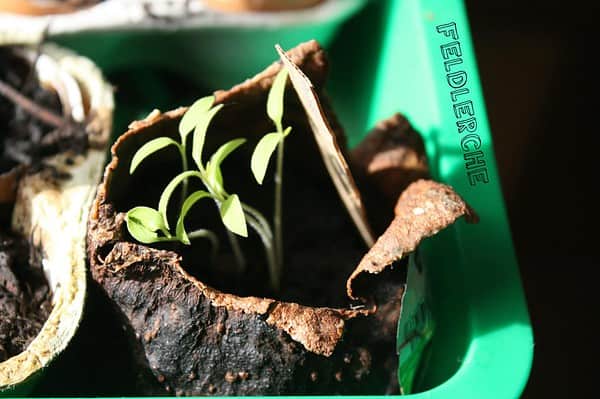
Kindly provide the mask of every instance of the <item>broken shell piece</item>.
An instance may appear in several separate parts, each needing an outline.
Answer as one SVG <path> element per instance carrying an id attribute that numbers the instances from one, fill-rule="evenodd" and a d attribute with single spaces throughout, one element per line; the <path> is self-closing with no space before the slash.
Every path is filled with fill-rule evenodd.
<path id="1" fill-rule="evenodd" d="M 435 234 L 453 223 L 461 216 L 465 216 L 468 221 L 475 222 L 477 218 L 476 214 L 454 190 L 449 186 L 429 180 L 420 180 L 411 184 L 402 194 L 398 200 L 395 209 L 395 218 L 384 233 L 364 257 L 347 281 L 347 292 L 349 297 L 353 299 L 365 298 L 365 292 L 368 292 L 367 285 L 373 275 L 379 274 L 415 250 L 418 245 L 422 240 Z"/>
<path id="2" fill-rule="evenodd" d="M 0 392 L 25 394 L 32 385 L 27 383 L 67 347 L 81 320 L 86 290 L 85 236 L 88 211 L 94 196 L 106 156 L 106 149 L 112 127 L 113 98 L 112 89 L 92 62 L 69 51 L 53 45 L 43 45 L 40 49 L 41 53 L 52 59 L 61 71 L 57 76 L 69 75 L 71 82 L 76 81 L 79 85 L 78 91 L 88 98 L 90 106 L 86 110 L 87 122 L 85 126 L 91 147 L 82 154 L 62 153 L 45 158 L 43 167 L 38 172 L 26 174 L 19 180 L 12 218 L 12 230 L 25 237 L 31 237 L 31 245 L 41 249 L 45 274 L 52 292 L 52 311 L 39 333 L 24 351 L 0 363 Z M 25 50 L 24 54 L 31 60 L 35 59 L 35 50 Z"/>

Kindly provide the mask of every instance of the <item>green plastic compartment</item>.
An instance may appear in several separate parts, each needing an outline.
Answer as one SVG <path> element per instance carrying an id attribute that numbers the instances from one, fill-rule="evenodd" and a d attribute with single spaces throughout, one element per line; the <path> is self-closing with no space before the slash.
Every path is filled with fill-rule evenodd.
<path id="1" fill-rule="evenodd" d="M 404 112 L 425 138 L 427 151 L 437 179 L 454 187 L 480 215 L 479 225 L 469 225 L 462 221 L 424 244 L 422 254 L 428 272 L 436 329 L 429 355 L 420 371 L 417 389 L 424 392 L 413 397 L 474 398 L 519 398 L 528 379 L 533 355 L 533 337 L 497 173 L 491 136 L 464 4 L 459 0 L 396 0 L 389 4 L 382 49 L 372 96 L 367 124 L 369 125 L 397 110 Z M 471 100 L 477 124 L 475 133 L 481 140 L 481 147 L 488 173 L 488 183 L 472 185 L 468 178 L 461 141 L 470 131 L 458 132 L 454 104 Z M 466 72 L 468 93 L 453 101 L 442 54 L 450 52 L 455 41 L 460 42 L 462 64 L 450 69 L 450 73 L 461 70 Z M 455 23 L 458 39 L 438 33 L 438 26 Z"/>
<path id="2" fill-rule="evenodd" d="M 480 224 L 469 225 L 461 221 L 422 244 L 421 253 L 427 272 L 436 331 L 417 375 L 414 398 L 518 398 L 527 382 L 533 355 L 533 337 L 497 173 L 491 137 L 465 7 L 461 0 L 387 0 L 370 2 L 338 31 L 336 23 L 250 31 L 244 32 L 261 44 L 251 50 L 264 53 L 245 64 L 242 57 L 223 66 L 221 80 L 234 82 L 242 80 L 266 65 L 253 65 L 265 59 L 274 60 L 277 53 L 264 43 L 280 43 L 286 48 L 314 37 L 334 37 L 327 45 L 331 60 L 331 77 L 329 91 L 340 119 L 348 131 L 351 144 L 356 144 L 364 133 L 379 120 L 399 111 L 404 113 L 425 138 L 428 155 L 435 178 L 453 186 L 480 214 Z M 489 182 L 470 185 L 460 140 L 470 132 L 458 132 L 441 46 L 456 41 L 460 43 L 462 64 L 453 67 L 452 71 L 466 71 L 469 93 L 460 97 L 456 103 L 470 99 L 477 123 L 476 135 L 480 140 Z M 127 64 L 126 52 L 110 53 L 111 38 L 105 39 L 106 48 L 86 45 L 85 35 L 61 38 L 61 43 L 73 47 L 108 68 L 114 62 L 102 57 L 118 57 L 118 65 Z M 200 32 L 185 31 L 155 40 L 153 51 L 161 52 L 161 46 L 173 46 L 180 34 L 187 39 L 197 35 L 197 51 L 208 51 L 211 45 Z M 240 30 L 230 27 L 215 31 L 224 43 L 234 46 Z M 458 40 L 440 34 L 436 27 L 454 22 L 458 33 Z M 202 80 L 194 63 L 186 63 L 188 77 Z M 133 41 L 140 45 L 145 41 L 140 38 Z M 215 35 L 212 29 L 206 37 Z"/>
<path id="3" fill-rule="evenodd" d="M 350 96 L 351 86 L 347 85 L 348 94 L 334 97 L 348 101 L 345 105 L 340 100 L 340 118 L 347 126 L 354 115 L 357 130 L 352 129 L 353 139 L 377 121 L 397 111 L 402 111 L 424 137 L 429 158 L 435 178 L 454 187 L 480 215 L 479 225 L 469 225 L 462 221 L 423 243 L 421 254 L 428 273 L 436 330 L 428 353 L 417 376 L 415 398 L 516 398 L 520 396 L 528 379 L 533 356 L 533 337 L 508 223 L 495 162 L 492 139 L 487 118 L 465 6 L 461 0 L 391 0 L 382 11 L 381 48 L 373 61 L 376 66 L 370 92 Z M 477 123 L 476 134 L 481 140 L 481 149 L 486 163 L 488 183 L 471 185 L 468 178 L 461 141 L 468 131 L 459 132 L 442 52 L 449 53 L 457 40 L 460 44 L 462 64 L 450 67 L 450 74 L 460 70 L 466 72 L 469 94 L 458 96 L 456 104 L 470 99 Z M 455 23 L 458 40 L 439 33 L 437 26 Z M 340 37 L 349 42 L 371 40 L 367 37 Z M 367 115 L 358 115 L 352 111 L 367 107 Z M 338 84 L 340 89 L 352 79 Z M 334 64 L 332 78 L 336 76 L 337 70 Z M 366 101 L 359 105 L 357 96 Z M 366 25 L 375 28 L 376 22 Z"/>
<path id="4" fill-rule="evenodd" d="M 476 225 L 469 225 L 462 221 L 423 244 L 421 253 L 428 273 L 436 329 L 429 352 L 418 375 L 416 389 L 423 392 L 409 397 L 418 398 L 519 398 L 528 379 L 533 355 L 533 337 L 497 173 L 491 137 L 465 8 L 462 0 L 396 0 L 389 2 L 384 12 L 382 46 L 379 54 L 366 122 L 360 131 L 396 111 L 404 112 L 424 137 L 435 178 L 453 186 L 478 212 L 481 221 Z M 461 141 L 468 131 L 459 132 L 442 51 L 449 52 L 456 41 L 460 42 L 462 64 L 451 68 L 450 73 L 461 70 L 466 72 L 469 94 L 458 97 L 456 103 L 471 100 L 477 123 L 476 134 L 480 139 L 488 174 L 488 183 L 471 185 L 467 176 Z M 439 33 L 437 26 L 455 23 L 458 40 Z"/>

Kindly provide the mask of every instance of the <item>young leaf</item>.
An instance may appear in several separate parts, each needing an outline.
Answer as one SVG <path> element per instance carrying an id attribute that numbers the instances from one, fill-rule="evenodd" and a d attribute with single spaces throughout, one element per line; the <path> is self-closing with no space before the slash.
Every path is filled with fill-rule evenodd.
<path id="1" fill-rule="evenodd" d="M 248 236 L 245 216 L 239 198 L 236 193 L 226 199 L 221 205 L 220 212 L 222 220 L 227 229 L 236 234 L 244 237 Z"/>
<path id="2" fill-rule="evenodd" d="M 288 75 L 288 70 L 283 66 L 274 80 L 268 95 L 267 106 L 267 114 L 274 123 L 279 131 L 281 130 L 282 121 L 284 105 L 284 100 L 285 86 Z"/>
<path id="3" fill-rule="evenodd" d="M 214 104 L 215 96 L 208 96 L 200 99 L 194 102 L 188 109 L 182 118 L 179 125 L 179 131 L 181 138 L 181 143 L 185 146 L 185 140 L 188 133 L 194 129 L 198 122 L 201 118 L 210 108 Z"/>
<path id="4" fill-rule="evenodd" d="M 193 139 L 192 156 L 196 163 L 201 170 L 201 160 L 202 152 L 205 140 L 206 132 L 210 123 L 212 119 L 220 110 L 223 106 L 223 104 L 219 104 L 207 112 L 203 114 L 198 118 L 194 132 Z"/>
<path id="5" fill-rule="evenodd" d="M 212 165 L 210 161 L 208 161 L 206 167 L 207 175 L 209 183 L 211 184 L 213 188 L 217 190 L 222 195 L 224 191 L 223 186 L 223 179 L 220 167 L 216 167 Z"/>
<path id="6" fill-rule="evenodd" d="M 131 236 L 137 241 L 145 244 L 149 244 L 154 243 L 158 241 L 158 234 L 154 231 L 149 230 L 141 221 L 133 217 L 126 217 L 127 228 Z"/>
<path id="7" fill-rule="evenodd" d="M 127 213 L 126 217 L 127 227 L 131 235 L 138 241 L 142 243 L 148 244 L 156 242 L 160 240 L 157 233 L 158 230 L 167 231 L 166 227 L 163 222 L 163 217 L 159 212 L 149 207 L 140 206 L 132 209 Z"/>
<path id="8" fill-rule="evenodd" d="M 278 133 L 269 133 L 262 137 L 256 146 L 251 159 L 251 169 L 256 180 L 260 184 L 262 184 L 271 157 L 282 137 L 282 135 Z"/>
<path id="9" fill-rule="evenodd" d="M 223 184 L 220 166 L 221 164 L 233 151 L 246 142 L 246 139 L 242 138 L 237 138 L 239 139 L 234 139 L 220 146 L 218 150 L 212 155 L 210 160 L 207 164 L 207 174 L 209 179 L 213 184 L 217 184 L 221 188 Z"/>
<path id="10" fill-rule="evenodd" d="M 143 206 L 137 206 L 139 207 L 132 208 L 127 214 L 128 217 L 132 217 L 141 221 L 146 227 L 152 231 L 163 230 L 167 230 L 162 218 L 161 214 L 156 210 L 152 208 Z"/>
<path id="11" fill-rule="evenodd" d="M 182 206 L 180 214 L 177 222 L 176 231 L 176 235 L 179 240 L 185 244 L 189 245 L 190 241 L 185 228 L 184 221 L 187 214 L 194 204 L 200 200 L 211 196 L 208 192 L 202 190 L 198 190 L 188 196 L 184 202 Z"/>
<path id="12" fill-rule="evenodd" d="M 180 146 L 176 141 L 170 138 L 166 137 L 160 137 L 150 141 L 146 143 L 141 147 L 137 150 L 132 159 L 130 166 L 130 174 L 133 174 L 136 169 L 143 160 L 153 153 L 170 145 L 174 145 L 178 147 Z"/>
<path id="13" fill-rule="evenodd" d="M 178 185 L 186 179 L 193 176 L 197 177 L 201 179 L 201 174 L 197 171 L 187 171 L 181 173 L 172 179 L 169 183 L 165 188 L 160 198 L 158 207 L 158 211 L 162 216 L 165 225 L 168 230 L 169 226 L 167 216 L 167 210 L 168 204 L 173 192 Z"/>

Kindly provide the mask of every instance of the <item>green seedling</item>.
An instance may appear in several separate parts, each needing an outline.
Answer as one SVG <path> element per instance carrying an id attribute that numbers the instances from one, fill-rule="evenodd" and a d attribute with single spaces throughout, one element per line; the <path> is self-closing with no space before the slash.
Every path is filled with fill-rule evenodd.
<path id="1" fill-rule="evenodd" d="M 283 67 L 276 76 L 268 96 L 267 105 L 267 113 L 269 117 L 273 122 L 276 128 L 276 132 L 269 133 L 262 137 L 255 148 L 251 160 L 251 169 L 256 180 L 260 184 L 262 184 L 271 158 L 277 148 L 277 156 L 275 176 L 274 215 L 273 219 L 275 234 L 274 244 L 276 253 L 276 258 L 277 276 L 281 275 L 283 260 L 282 206 L 283 169 L 284 151 L 284 144 L 285 138 L 291 133 L 291 127 L 283 128 L 282 122 L 284 107 L 284 96 L 286 83 L 288 76 L 287 68 Z"/>
<path id="2" fill-rule="evenodd" d="M 242 138 L 231 140 L 220 146 L 205 164 L 202 160 L 202 153 L 208 128 L 213 118 L 222 108 L 222 104 L 214 106 L 214 96 L 199 99 L 189 108 L 180 121 L 179 128 L 180 142 L 167 137 L 160 137 L 150 141 L 144 145 L 134 154 L 130 167 L 130 173 L 134 173 L 141 162 L 154 153 L 169 146 L 174 146 L 179 150 L 183 170 L 170 181 L 161 194 L 157 210 L 147 207 L 135 207 L 127 213 L 127 226 L 130 233 L 136 240 L 146 244 L 168 241 L 178 241 L 189 246 L 191 239 L 201 237 L 210 239 L 215 254 L 218 247 L 218 237 L 210 230 L 200 229 L 187 233 L 184 222 L 186 215 L 196 203 L 203 199 L 211 199 L 217 206 L 222 222 L 225 227 L 240 270 L 245 267 L 245 260 L 236 236 L 248 237 L 247 223 L 258 234 L 264 245 L 273 287 L 277 289 L 279 284 L 275 272 L 276 257 L 273 246 L 273 236 L 268 224 L 260 212 L 242 202 L 237 194 L 226 192 L 221 164 L 231 153 L 244 144 L 246 140 Z M 172 235 L 167 215 L 168 206 L 173 193 L 180 184 L 182 188 L 182 195 L 175 233 Z M 188 196 L 188 178 L 198 178 L 206 189 L 193 192 Z M 191 155 L 195 165 L 193 169 L 189 167 L 187 159 L 187 137 L 193 131 Z"/>
<path id="3" fill-rule="evenodd" d="M 207 238 L 213 243 L 213 251 L 218 244 L 215 234 L 205 229 L 196 230 L 188 234 L 184 224 L 185 217 L 194 204 L 204 198 L 213 199 L 218 205 L 223 223 L 228 231 L 246 237 L 247 233 L 245 218 L 237 194 L 228 195 L 224 189 L 220 166 L 227 156 L 246 141 L 242 139 L 233 140 L 223 145 L 215 152 L 206 166 L 202 164 L 201 156 L 207 129 L 212 119 L 222 107 L 222 105 L 213 106 L 215 97 L 209 96 L 196 101 L 184 115 L 179 124 L 180 143 L 168 137 L 160 137 L 150 141 L 144 145 L 134 154 L 130 166 L 130 173 L 133 174 L 139 165 L 151 155 L 169 146 L 175 146 L 180 154 L 183 171 L 172 180 L 164 190 L 160 198 L 158 210 L 145 207 L 135 207 L 127 213 L 127 226 L 132 236 L 137 240 L 144 243 L 151 243 L 165 241 L 178 241 L 190 245 L 190 238 L 203 237 Z M 168 203 L 173 192 L 181 182 L 182 186 L 181 210 L 178 219 L 175 234 L 171 234 L 167 214 Z M 188 185 L 188 178 L 194 176 L 200 178 L 209 191 L 198 190 L 187 197 Z M 193 131 L 192 156 L 199 170 L 188 170 L 187 151 L 187 137 Z M 159 215 L 163 222 L 157 224 Z M 237 249 L 240 245 L 234 245 Z"/>

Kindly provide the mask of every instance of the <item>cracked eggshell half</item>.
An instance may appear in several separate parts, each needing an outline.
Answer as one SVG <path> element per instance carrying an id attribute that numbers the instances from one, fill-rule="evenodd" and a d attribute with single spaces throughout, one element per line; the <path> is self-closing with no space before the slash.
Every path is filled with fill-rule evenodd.
<path id="1" fill-rule="evenodd" d="M 104 79 L 100 70 L 88 59 L 55 45 L 43 45 L 35 70 L 42 85 L 52 87 L 59 95 L 65 112 L 75 121 L 84 122 L 89 141 L 88 149 L 82 154 L 64 152 L 44 159 L 44 167 L 33 173 L 26 174 L 19 182 L 12 219 L 12 230 L 30 239 L 30 244 L 40 248 L 43 255 L 43 269 L 52 291 L 53 309 L 38 335 L 24 351 L 0 364 L 0 394 L 25 394 L 55 357 L 67 347 L 81 320 L 86 292 L 86 270 L 85 237 L 88 212 L 104 167 L 112 124 L 113 110 L 113 89 Z M 36 52 L 32 49 L 23 49 L 23 56 L 35 63 Z"/>

